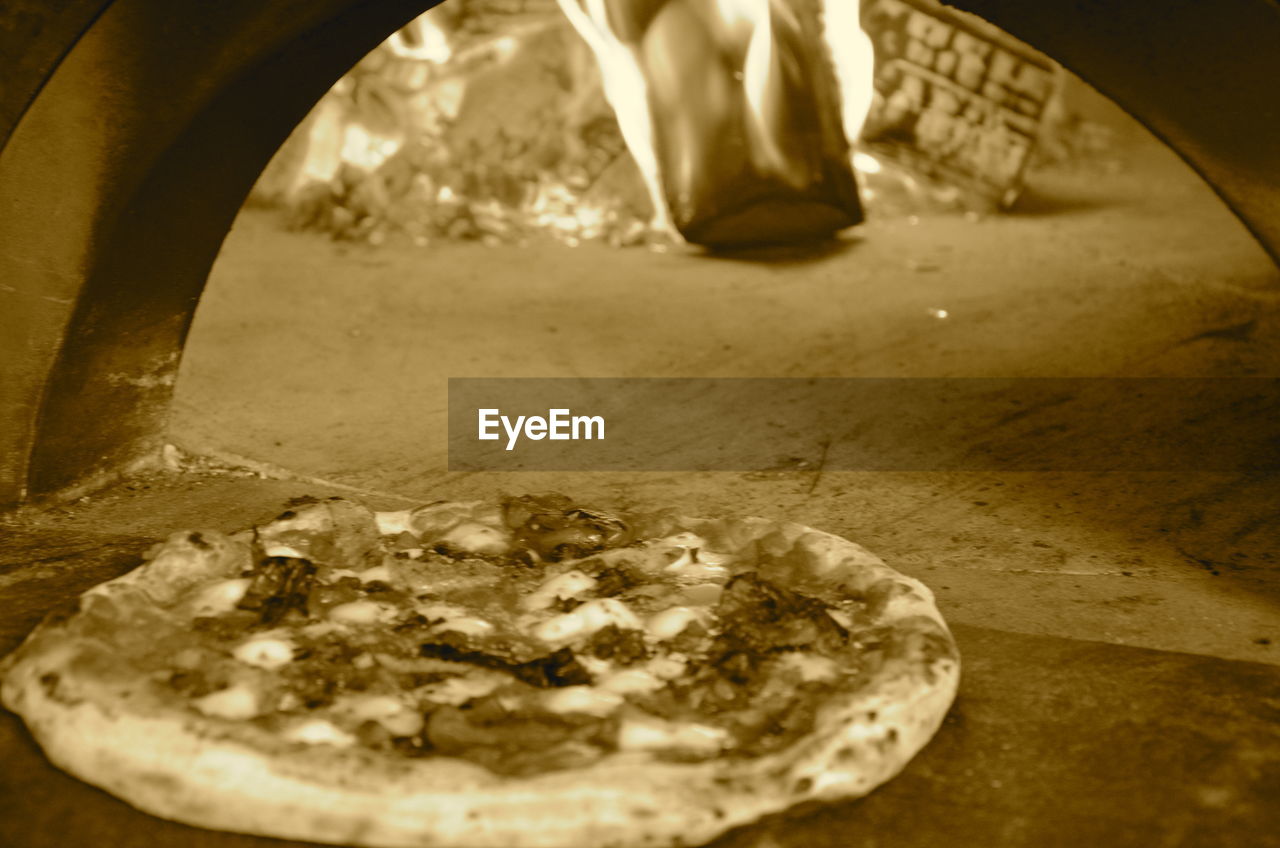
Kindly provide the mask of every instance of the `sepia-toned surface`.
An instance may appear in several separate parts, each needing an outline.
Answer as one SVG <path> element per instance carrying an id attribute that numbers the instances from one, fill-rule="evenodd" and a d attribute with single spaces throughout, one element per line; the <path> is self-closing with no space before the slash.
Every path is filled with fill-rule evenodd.
<path id="1" fill-rule="evenodd" d="M 954 628 L 966 664 L 959 699 L 938 735 L 898 778 L 860 802 L 803 810 L 734 832 L 713 844 L 725 848 L 827 846 L 1024 846 L 1277 845 L 1274 797 L 1280 786 L 1280 669 L 1270 665 L 1052 637 L 1031 636 L 963 625 Z M 195 474 L 185 479 L 155 478 L 59 516 L 49 516 L 0 545 L 0 596 L 12 614 L 0 629 L 0 652 L 11 649 L 44 608 L 131 566 L 159 526 L 198 524 L 229 529 L 271 513 L 283 499 L 305 491 L 320 495 L 335 491 L 314 485 Z M 244 848 L 292 843 L 200 830 L 152 818 L 50 767 L 14 715 L 0 717 L 0 843 L 11 848 L 53 848 L 90 842 L 130 848 Z M 54 564 L 14 580 L 13 558 L 40 545 Z M 114 538 L 94 534 L 105 521 L 121 530 Z"/>
<path id="2" fill-rule="evenodd" d="M 879 220 L 845 250 L 818 257 L 766 256 L 758 263 L 592 247 L 489 248 L 454 244 L 381 252 L 277 232 L 251 216 L 241 218 L 205 297 L 183 366 L 170 439 L 193 451 L 236 455 L 308 476 L 418 499 L 549 488 L 625 506 L 672 506 L 688 514 L 753 513 L 800 521 L 848 536 L 934 588 L 964 652 L 966 675 L 952 720 L 900 778 L 859 804 L 816 811 L 728 836 L 725 846 L 1026 845 L 1276 845 L 1280 630 L 1275 477 L 1219 474 L 884 474 L 823 472 L 820 455 L 778 458 L 777 469 L 749 474 L 562 475 L 447 475 L 443 468 L 444 381 L 448 376 L 515 375 L 879 376 L 1280 374 L 1280 280 L 1274 267 L 1203 187 L 1163 151 L 1143 143 L 1119 160 L 1039 173 L 1014 217 L 976 221 L 955 217 Z M 3 651 L 58 602 L 129 567 L 152 541 L 178 526 L 240 527 L 275 511 L 289 496 L 347 492 L 314 482 L 193 474 L 144 478 L 61 511 L 23 515 L 0 529 Z M 12 715 L 0 717 L 0 844 L 29 848 L 72 844 L 236 846 L 280 844 L 197 831 L 148 818 L 48 767 Z"/>

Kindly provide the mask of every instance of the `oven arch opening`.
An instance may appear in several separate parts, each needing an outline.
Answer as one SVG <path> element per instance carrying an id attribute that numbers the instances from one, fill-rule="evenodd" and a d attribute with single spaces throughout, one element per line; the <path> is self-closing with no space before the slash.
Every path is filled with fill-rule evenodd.
<path id="1" fill-rule="evenodd" d="M 414 0 L 242 3 L 200 8 L 149 0 L 76 4 L 82 24 L 46 27 L 14 87 L 0 113 L 0 192 L 8 207 L 0 223 L 0 355 L 0 507 L 83 489 L 157 455 L 182 345 L 212 261 L 246 193 L 272 154 L 319 96 L 367 50 L 432 4 Z M 1275 258 L 1280 254 L 1280 152 L 1272 142 L 1280 125 L 1269 87 L 1280 74 L 1280 15 L 1268 0 L 1233 0 L 1220 4 L 1182 4 L 1173 10 L 1136 1 L 1104 9 L 1066 2 L 1028 4 L 1005 0 L 966 0 L 960 5 L 1027 41 L 1107 93 L 1177 150 L 1209 181 Z"/>

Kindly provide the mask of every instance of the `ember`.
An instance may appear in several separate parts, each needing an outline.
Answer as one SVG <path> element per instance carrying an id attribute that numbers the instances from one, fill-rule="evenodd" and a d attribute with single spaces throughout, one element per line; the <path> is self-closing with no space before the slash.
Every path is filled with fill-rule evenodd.
<path id="1" fill-rule="evenodd" d="M 370 54 L 333 88 L 281 149 L 255 188 L 253 200 L 285 209 L 293 227 L 320 230 L 339 238 L 380 241 L 388 237 L 410 238 L 422 245 L 437 237 L 515 243 L 540 234 L 571 242 L 600 238 L 615 244 L 636 244 L 648 238 L 652 207 L 602 93 L 600 76 L 589 53 L 550 0 L 534 10 L 500 4 L 500 0 L 454 0 L 427 13 Z"/>

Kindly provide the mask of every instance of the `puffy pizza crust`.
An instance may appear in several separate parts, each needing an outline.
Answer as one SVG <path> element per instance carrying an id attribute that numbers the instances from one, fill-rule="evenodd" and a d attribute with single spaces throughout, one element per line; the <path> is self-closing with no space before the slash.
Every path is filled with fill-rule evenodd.
<path id="1" fill-rule="evenodd" d="M 205 827 L 338 844 L 370 846 L 455 846 L 459 848 L 550 848 L 702 844 L 731 828 L 810 800 L 831 801 L 859 797 L 897 774 L 936 732 L 955 695 L 959 677 L 959 655 L 927 587 L 896 572 L 853 542 L 799 525 L 763 521 L 678 519 L 678 528 L 696 532 L 719 550 L 755 551 L 763 578 L 831 600 L 847 597 L 863 599 L 883 635 L 881 663 L 819 709 L 813 731 L 779 752 L 755 758 L 729 757 L 695 763 L 660 762 L 641 752 L 615 753 L 588 767 L 519 778 L 498 776 L 471 762 L 450 758 L 401 759 L 366 750 L 289 744 L 147 698 L 138 682 L 103 660 L 82 611 L 110 604 L 108 615 L 131 616 L 203 579 L 238 574 L 249 554 L 247 544 L 215 534 L 175 534 L 148 564 L 83 596 L 80 615 L 43 624 L 18 651 L 0 664 L 4 705 L 21 715 L 54 764 L 152 814 Z"/>

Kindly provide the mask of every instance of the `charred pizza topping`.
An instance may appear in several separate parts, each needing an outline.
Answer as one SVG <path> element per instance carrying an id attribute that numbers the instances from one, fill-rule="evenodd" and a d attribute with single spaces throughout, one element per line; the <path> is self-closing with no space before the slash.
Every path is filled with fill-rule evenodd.
<path id="1" fill-rule="evenodd" d="M 563 648 L 539 658 L 517 663 L 504 658 L 480 651 L 463 650 L 448 644 L 432 643 L 421 645 L 420 650 L 421 656 L 507 673 L 516 679 L 533 687 L 544 688 L 590 684 L 590 677 L 569 648 Z"/>
<path id="2" fill-rule="evenodd" d="M 784 745 L 812 727 L 815 704 L 858 664 L 849 658 L 872 637 L 848 630 L 855 616 L 761 577 L 752 560 L 718 553 L 707 540 L 689 531 L 637 542 L 627 522 L 552 495 L 508 499 L 499 510 L 479 514 L 442 503 L 406 513 L 360 515 L 331 501 L 291 511 L 257 533 L 258 562 L 239 577 L 202 586 L 186 604 L 205 661 L 173 668 L 167 686 L 205 716 L 261 722 L 289 744 L 369 748 L 392 756 L 459 756 L 503 774 L 527 774 L 590 762 L 615 751 L 644 751 L 657 758 L 685 761 L 715 756 L 754 755 Z"/>
<path id="3" fill-rule="evenodd" d="M 629 666 L 645 659 L 650 655 L 650 650 L 641 632 L 635 629 L 622 628 L 615 624 L 610 624 L 593 634 L 587 645 L 587 649 L 596 657 L 603 660 L 609 660 Z"/>
<path id="4" fill-rule="evenodd" d="M 304 616 L 307 614 L 308 600 L 316 572 L 316 566 L 306 559 L 286 556 L 269 556 L 262 560 L 249 576 L 251 581 L 237 605 L 239 609 L 258 612 L 260 623 L 268 625 L 275 624 L 291 611 L 295 611 Z"/>
<path id="5" fill-rule="evenodd" d="M 759 655 L 774 651 L 813 648 L 826 652 L 837 652 L 847 644 L 849 633 L 832 616 L 828 605 L 819 600 L 779 586 L 764 579 L 756 571 L 736 575 L 726 586 L 717 607 L 724 631 L 718 640 L 722 653 L 743 652 Z"/>
<path id="6" fill-rule="evenodd" d="M 643 575 L 637 574 L 635 569 L 629 568 L 624 564 L 603 567 L 595 576 L 596 581 L 595 588 L 598 595 L 602 597 L 609 597 L 618 595 L 628 590 L 644 583 Z"/>
<path id="7" fill-rule="evenodd" d="M 522 548 L 536 554 L 544 560 L 555 562 L 582 558 L 606 549 L 622 546 L 630 541 L 630 532 L 627 524 L 621 519 L 605 513 L 575 506 L 562 495 L 541 495 L 507 499 L 504 508 L 504 516 L 507 526 L 513 530 L 516 543 Z"/>

